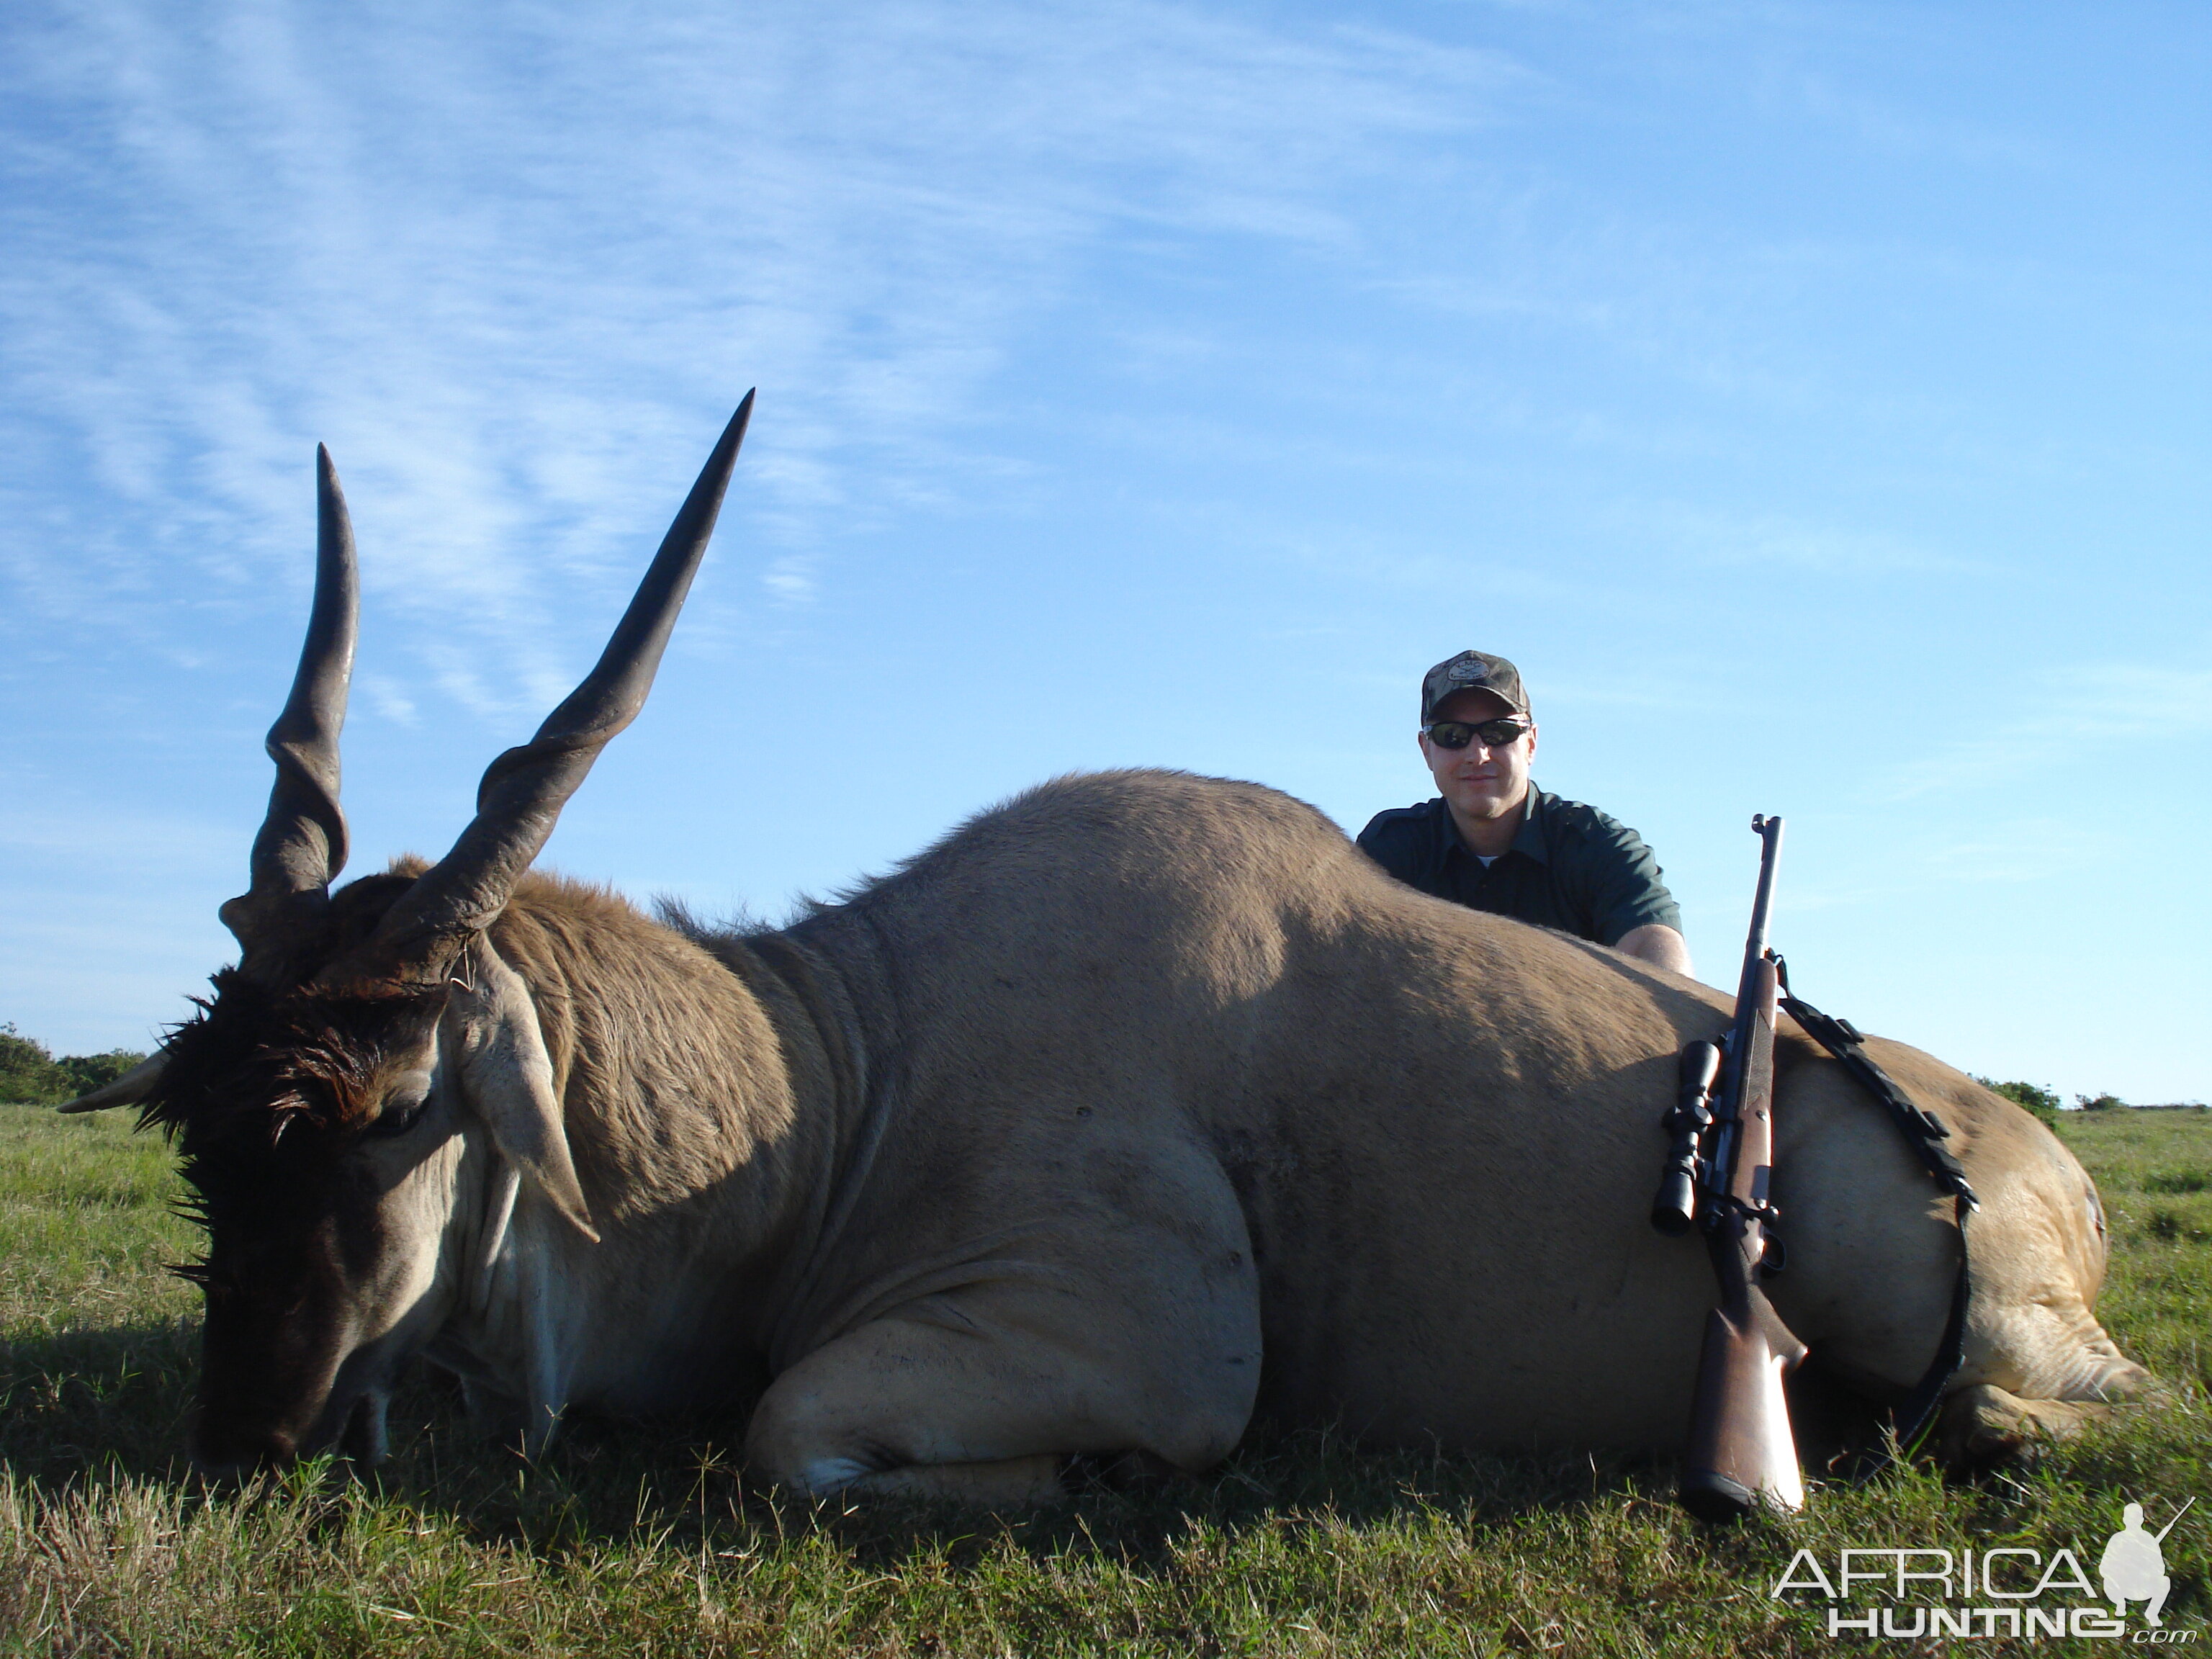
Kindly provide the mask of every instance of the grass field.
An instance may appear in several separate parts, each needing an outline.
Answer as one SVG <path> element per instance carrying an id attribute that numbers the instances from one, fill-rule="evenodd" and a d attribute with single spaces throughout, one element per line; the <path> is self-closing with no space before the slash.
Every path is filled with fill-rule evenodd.
<path id="1" fill-rule="evenodd" d="M 2062 1130 L 2103 1188 L 2116 1250 L 2102 1316 L 2122 1344 L 2173 1387 L 2175 1405 L 2097 1431 L 2016 1473 L 1950 1488 L 1923 1469 L 1895 1470 L 1867 1486 L 1821 1485 L 1802 1516 L 1710 1533 L 1671 1509 L 1666 1467 L 1615 1461 L 1354 1456 L 1320 1438 L 1248 1449 L 1208 1480 L 1137 1494 L 1095 1490 L 1060 1512 L 1016 1520 L 921 1510 L 787 1505 L 744 1486 L 731 1455 L 741 1423 L 576 1424 L 537 1466 L 471 1441 L 451 1398 L 426 1382 L 394 1405 L 395 1460 L 373 1490 L 312 1468 L 246 1494 L 204 1494 L 179 1458 L 196 1340 L 195 1291 L 161 1270 L 197 1253 L 192 1231 L 167 1211 L 175 1187 L 167 1149 L 114 1115 L 64 1120 L 40 1108 L 0 1108 L 0 1654 L 1781 1654 L 1839 1650 L 1820 1601 L 1768 1594 L 1801 1547 L 1832 1565 L 1840 1547 L 2075 1548 L 2090 1571 L 2125 1501 L 2145 1503 L 2154 1528 L 2189 1496 L 2212 1505 L 2203 1322 L 2212 1306 L 2212 1117 L 2195 1113 L 2069 1115 Z M 2203 1570 L 2212 1521 L 2201 1506 L 2167 1540 L 2169 1629 L 2195 1632 L 2212 1616 Z M 2113 1639 L 2014 1640 L 2002 1634 L 1942 1644 L 1961 1652 L 2118 1650 Z M 1887 1651 L 1936 1651 L 1930 1642 L 1881 1642 Z"/>

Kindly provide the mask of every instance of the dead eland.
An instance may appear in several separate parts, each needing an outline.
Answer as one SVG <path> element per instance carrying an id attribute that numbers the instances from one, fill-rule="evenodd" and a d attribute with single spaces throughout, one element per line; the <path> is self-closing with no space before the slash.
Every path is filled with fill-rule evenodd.
<path id="1" fill-rule="evenodd" d="M 1317 811 L 1254 784 L 1145 770 L 1062 777 L 977 817 L 888 877 L 779 931 L 732 936 L 654 921 L 606 890 L 530 872 L 564 802 L 641 705 L 718 513 L 753 401 L 748 395 L 714 452 L 597 666 L 527 743 L 492 763 L 472 821 L 437 864 L 407 863 L 331 890 L 347 854 L 337 754 L 356 627 L 355 547 L 336 474 L 322 455 L 317 591 L 294 691 L 269 738 L 278 774 L 245 894 L 222 907 L 242 956 L 148 1065 L 72 1109 L 131 1103 L 175 1136 L 207 1230 L 204 1365 L 193 1451 L 211 1469 L 275 1462 L 330 1445 L 374 1462 L 394 1380 L 418 1358 L 457 1374 L 477 1419 L 537 1449 L 572 1405 L 636 1413 L 720 1402 L 750 1407 L 746 1454 L 761 1474 L 801 1492 L 912 1492 L 1013 1503 L 1051 1497 L 1070 1455 L 1135 1453 L 1194 1471 L 1223 1458 L 1254 1420 L 1340 1424 L 1375 1443 L 1670 1449 L 1680 1443 L 1711 1283 L 1703 1253 L 1645 1224 L 1680 1047 L 1722 1029 L 1727 1001 L 1711 989 L 1593 945 L 1427 898 L 1385 878 Z M 1975 1223 L 1965 1361 L 1948 1387 L 1946 1443 L 1960 1455 L 1999 1450 L 2147 1385 L 2094 1319 L 2106 1247 L 2096 1191 L 2066 1149 L 2030 1115 L 1917 1050 L 1875 1041 L 1875 1060 L 1942 1120 L 1984 1207 Z M 1938 1349 L 1961 1249 L 1947 1201 L 1832 1060 L 1793 1032 L 1778 1045 L 1778 1185 L 1792 1257 L 1771 1297 L 1827 1376 L 1877 1401 L 1905 1395 Z"/>

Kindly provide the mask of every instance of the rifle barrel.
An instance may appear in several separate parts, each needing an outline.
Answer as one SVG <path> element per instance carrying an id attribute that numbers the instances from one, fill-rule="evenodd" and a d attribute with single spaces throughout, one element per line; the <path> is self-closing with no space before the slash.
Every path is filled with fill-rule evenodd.
<path id="1" fill-rule="evenodd" d="M 2170 1520 L 2166 1528 L 2154 1535 L 2154 1540 L 2161 1543 L 2196 1500 L 2193 1494 Z"/>
<path id="2" fill-rule="evenodd" d="M 1738 993 L 1738 1010 L 1746 1006 L 1753 994 L 1755 967 L 1766 953 L 1771 906 L 1782 842 L 1784 821 L 1778 816 L 1759 815 L 1752 819 L 1752 830 L 1762 837 L 1762 857 Z"/>

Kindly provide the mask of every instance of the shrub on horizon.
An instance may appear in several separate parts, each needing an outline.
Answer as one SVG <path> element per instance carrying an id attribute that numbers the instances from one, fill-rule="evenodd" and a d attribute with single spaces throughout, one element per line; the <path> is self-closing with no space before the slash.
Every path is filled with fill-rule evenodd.
<path id="1" fill-rule="evenodd" d="M 1996 1093 L 2025 1108 L 2050 1127 L 2056 1127 L 2062 1101 L 2055 1092 L 2031 1083 L 2018 1080 L 2000 1082 L 1990 1078 L 1977 1077 L 1976 1080 Z"/>
<path id="2" fill-rule="evenodd" d="M 67 1056 L 57 1060 L 44 1043 L 21 1035 L 12 1022 L 0 1024 L 0 1102 L 29 1104 L 58 1104 L 113 1081 L 147 1057 L 143 1054 L 120 1048 L 91 1055 Z"/>
<path id="3" fill-rule="evenodd" d="M 21 1036 L 12 1021 L 0 1024 L 0 1101 L 23 1103 L 48 1103 L 70 1098 L 69 1081 L 43 1043 Z"/>
<path id="4" fill-rule="evenodd" d="M 68 1079 L 72 1098 L 117 1080 L 148 1057 L 144 1053 L 118 1048 L 95 1054 L 64 1057 L 55 1063 L 58 1070 Z"/>

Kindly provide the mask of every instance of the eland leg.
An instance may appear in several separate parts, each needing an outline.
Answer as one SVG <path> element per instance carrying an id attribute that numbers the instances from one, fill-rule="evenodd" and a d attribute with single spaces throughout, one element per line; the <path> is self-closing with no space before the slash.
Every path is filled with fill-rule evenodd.
<path id="1" fill-rule="evenodd" d="M 1258 1284 L 1240 1218 L 1233 1208 L 1173 1230 L 1118 1223 L 1109 1249 L 1072 1217 L 1065 1237 L 1034 1238 L 1020 1260 L 984 1256 L 950 1276 L 939 1267 L 924 1294 L 869 1297 L 886 1311 L 834 1338 L 781 1372 L 763 1395 L 747 1432 L 747 1462 L 776 1484 L 803 1493 L 872 1492 L 1025 1505 L 1060 1497 L 1060 1467 L 1071 1455 L 1143 1453 L 1186 1472 L 1208 1468 L 1232 1450 L 1250 1418 L 1261 1368 Z"/>
<path id="2" fill-rule="evenodd" d="M 2091 1424 L 2111 1419 L 2116 1407 L 2100 1401 L 2024 1398 L 1990 1384 L 1973 1384 L 1950 1394 L 1943 1401 L 1939 1421 L 1938 1443 L 1944 1462 L 1955 1469 L 1975 1469 L 2023 1455 L 2038 1446 L 2072 1437 Z"/>
<path id="3" fill-rule="evenodd" d="M 1229 1454 L 1249 1421 L 1261 1364 L 1256 1296 L 1243 1318 L 1194 1322 L 1191 1299 L 1176 1305 L 1106 1291 L 1104 1303 L 1085 1296 L 1041 1295 L 1030 1286 L 988 1284 L 929 1295 L 830 1342 L 781 1375 L 763 1398 L 746 1435 L 747 1462 L 776 1484 L 810 1495 L 861 1492 L 1025 1505 L 1059 1498 L 1060 1463 L 1073 1454 L 1145 1452 L 1184 1471 L 1205 1468 Z"/>

